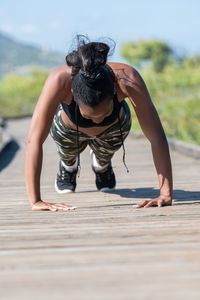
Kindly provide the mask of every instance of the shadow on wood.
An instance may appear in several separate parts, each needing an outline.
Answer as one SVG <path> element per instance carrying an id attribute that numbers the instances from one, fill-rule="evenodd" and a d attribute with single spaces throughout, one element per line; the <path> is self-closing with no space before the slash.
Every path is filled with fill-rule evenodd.
<path id="1" fill-rule="evenodd" d="M 20 148 L 18 143 L 14 140 L 11 141 L 11 142 L 7 144 L 0 154 L 0 172 L 10 164 L 10 163 L 14 158 L 17 152 Z"/>

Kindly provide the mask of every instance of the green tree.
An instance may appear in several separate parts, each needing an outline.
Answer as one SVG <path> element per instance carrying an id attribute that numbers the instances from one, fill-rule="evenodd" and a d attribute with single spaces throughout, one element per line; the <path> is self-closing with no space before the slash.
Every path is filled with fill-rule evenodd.
<path id="1" fill-rule="evenodd" d="M 122 46 L 121 51 L 122 56 L 131 64 L 136 66 L 140 68 L 141 67 L 145 64 L 150 63 L 152 64 L 153 68 L 156 72 L 161 72 L 164 68 L 170 62 L 175 59 L 172 48 L 166 43 L 162 41 L 152 40 L 148 40 L 150 41 L 139 41 L 135 43 L 132 42 L 126 43 Z"/>

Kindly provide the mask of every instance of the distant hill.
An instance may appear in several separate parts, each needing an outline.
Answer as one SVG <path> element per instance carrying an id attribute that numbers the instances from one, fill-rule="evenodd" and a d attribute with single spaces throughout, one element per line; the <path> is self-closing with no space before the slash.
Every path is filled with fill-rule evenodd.
<path id="1" fill-rule="evenodd" d="M 27 73 L 31 68 L 35 67 L 44 68 L 50 70 L 59 66 L 60 65 L 65 64 L 65 56 L 54 52 L 49 52 L 38 47 L 24 44 L 10 37 L 5 34 L 0 32 L 0 78 L 7 73 L 12 72 L 23 73 L 21 74 Z"/>

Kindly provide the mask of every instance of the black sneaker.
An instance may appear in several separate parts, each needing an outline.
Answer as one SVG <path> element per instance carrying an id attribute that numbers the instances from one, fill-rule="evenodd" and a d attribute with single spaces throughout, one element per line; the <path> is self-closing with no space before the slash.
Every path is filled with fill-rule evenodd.
<path id="1" fill-rule="evenodd" d="M 96 183 L 97 189 L 103 192 L 108 192 L 115 188 L 116 184 L 115 174 L 114 173 L 112 168 L 111 161 L 106 168 L 100 171 L 98 171 L 92 166 L 93 171 L 95 172 L 96 178 Z"/>
<path id="2" fill-rule="evenodd" d="M 76 185 L 76 177 L 78 169 L 75 170 L 71 172 L 66 170 L 62 165 L 61 161 L 60 160 L 59 167 L 59 171 L 58 169 L 57 177 L 55 181 L 55 189 L 58 193 L 62 194 L 63 193 L 71 193 L 75 191 Z"/>

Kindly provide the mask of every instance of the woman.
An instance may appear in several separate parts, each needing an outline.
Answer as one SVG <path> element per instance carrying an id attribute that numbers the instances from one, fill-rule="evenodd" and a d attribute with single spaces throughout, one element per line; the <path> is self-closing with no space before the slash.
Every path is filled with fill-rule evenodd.
<path id="1" fill-rule="evenodd" d="M 114 188 L 116 183 L 111 161 L 114 154 L 122 145 L 131 128 L 131 117 L 129 109 L 124 99 L 128 96 L 134 108 L 143 132 L 151 144 L 154 161 L 158 176 L 160 191 L 160 196 L 154 199 L 140 202 L 137 207 L 145 207 L 171 205 L 172 201 L 172 175 L 170 158 L 167 140 L 157 113 L 143 80 L 136 70 L 130 66 L 120 63 L 107 63 L 107 57 L 110 48 L 106 43 L 88 42 L 81 41 L 76 50 L 66 56 L 66 64 L 52 71 L 47 79 L 35 109 L 27 138 L 25 171 L 28 196 L 32 210 L 70 210 L 75 208 L 67 205 L 43 202 L 40 193 L 40 178 L 42 163 L 42 146 L 49 132 L 56 143 L 60 161 L 55 186 L 57 193 L 67 193 L 75 191 L 77 174 L 80 167 L 80 153 L 89 145 L 91 149 L 92 168 L 96 176 L 96 185 L 98 190 L 105 191 Z"/>

